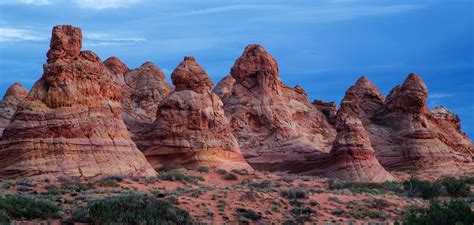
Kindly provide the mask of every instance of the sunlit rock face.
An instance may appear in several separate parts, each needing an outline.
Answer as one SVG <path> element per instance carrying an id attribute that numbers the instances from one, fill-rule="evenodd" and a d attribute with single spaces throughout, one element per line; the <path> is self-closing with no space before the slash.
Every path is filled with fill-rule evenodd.
<path id="1" fill-rule="evenodd" d="M 113 75 L 105 66 L 97 55 L 90 51 L 81 51 L 82 41 L 82 34 L 79 28 L 67 25 L 61 25 L 53 28 L 50 48 L 42 77 L 36 82 L 27 97 L 23 99 L 18 106 L 10 125 L 6 128 L 0 143 L 0 179 L 10 178 L 27 177 L 55 179 L 62 176 L 89 177 L 108 175 L 129 175 L 151 176 L 157 174 L 130 138 L 122 118 L 121 99 L 121 88 L 113 82 Z"/>
<path id="2" fill-rule="evenodd" d="M 265 169 L 285 170 L 293 164 L 307 160 L 316 155 L 329 152 L 336 133 L 334 128 L 330 125 L 324 114 L 308 101 L 305 91 L 299 86 L 292 88 L 282 83 L 279 77 L 279 71 L 277 63 L 274 58 L 259 45 L 248 45 L 243 53 L 236 61 L 231 70 L 231 76 L 223 79 L 215 90 L 223 99 L 225 114 L 229 118 L 233 132 L 237 138 L 241 149 L 246 159 L 254 168 Z"/>
<path id="3" fill-rule="evenodd" d="M 173 72 L 171 76 L 172 81 L 176 88 L 173 92 L 162 100 L 157 108 L 156 119 L 150 127 L 145 136 L 144 153 L 149 162 L 156 168 L 172 164 L 180 164 L 188 166 L 213 166 L 224 169 L 241 169 L 252 170 L 243 157 L 236 139 L 232 133 L 229 122 L 225 116 L 220 98 L 211 92 L 213 84 L 208 75 L 193 57 L 185 57 Z"/>

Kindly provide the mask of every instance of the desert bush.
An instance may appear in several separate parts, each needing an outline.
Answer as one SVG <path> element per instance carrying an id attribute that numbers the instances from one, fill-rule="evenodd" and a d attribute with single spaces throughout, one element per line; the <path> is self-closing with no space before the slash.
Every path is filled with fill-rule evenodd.
<path id="1" fill-rule="evenodd" d="M 10 180 L 3 180 L 2 187 L 4 189 L 8 189 L 15 184 L 14 183 L 14 182 Z"/>
<path id="2" fill-rule="evenodd" d="M 208 173 L 209 171 L 209 167 L 203 166 L 201 166 L 197 168 L 197 171 L 201 173 Z"/>
<path id="3" fill-rule="evenodd" d="M 42 200 L 25 197 L 17 195 L 6 195 L 4 196 L 0 196 L 0 221 L 21 220 L 44 220 L 56 218 L 59 218 L 60 214 L 60 207 L 54 203 L 50 201 L 46 200 Z"/>
<path id="4" fill-rule="evenodd" d="M 61 193 L 62 192 L 58 189 L 59 188 L 53 185 L 48 185 L 45 192 L 41 192 L 42 195 L 60 195 Z"/>
<path id="5" fill-rule="evenodd" d="M 262 217 L 261 213 L 257 212 L 254 211 L 250 209 L 238 208 L 237 207 L 236 211 L 239 217 L 243 217 L 251 220 L 256 221 L 260 220 Z"/>
<path id="6" fill-rule="evenodd" d="M 165 201 L 152 196 L 140 195 L 125 195 L 123 196 L 116 196 L 103 199 L 92 202 L 86 207 L 77 209 L 74 214 L 74 220 L 77 222 L 82 222 L 94 224 L 185 224 L 183 225 L 194 224 L 187 211 L 175 207 Z"/>
<path id="7" fill-rule="evenodd" d="M 218 169 L 217 172 L 219 174 L 223 174 L 221 175 L 226 174 L 229 172 L 223 169 Z"/>
<path id="8" fill-rule="evenodd" d="M 313 216 L 315 213 L 316 212 L 312 209 L 308 207 L 300 208 L 302 207 L 296 207 L 291 210 L 291 213 L 295 219 L 293 220 L 299 224 L 304 224 L 304 222 L 309 221 L 311 221 Z"/>
<path id="9" fill-rule="evenodd" d="M 403 225 L 469 225 L 474 224 L 474 213 L 471 208 L 468 204 L 461 200 L 457 200 L 446 203 L 440 203 L 439 201 L 433 200 L 430 204 L 429 208 L 424 210 L 421 212 L 408 212 L 404 217 Z"/>
<path id="10" fill-rule="evenodd" d="M 76 181 L 68 181 L 70 182 L 63 183 L 63 189 L 70 191 L 77 192 L 85 191 L 90 189 L 90 185 L 84 184 L 80 182 Z"/>
<path id="11" fill-rule="evenodd" d="M 285 198 L 292 199 L 298 199 L 307 198 L 308 196 L 308 195 L 305 190 L 304 190 L 300 188 L 293 188 L 289 189 L 280 191 L 280 196 Z"/>
<path id="12" fill-rule="evenodd" d="M 17 181 L 16 180 L 16 185 L 24 186 L 29 187 L 35 187 L 37 185 L 35 181 L 31 179 L 27 178 L 22 178 L 24 179 L 21 179 Z"/>
<path id="13" fill-rule="evenodd" d="M 420 197 L 420 196 L 425 199 L 430 199 L 436 197 L 437 197 L 441 194 L 440 190 L 442 187 L 441 183 L 414 179 L 416 178 L 410 178 L 412 179 L 403 182 L 403 185 L 409 197 Z"/>
<path id="14" fill-rule="evenodd" d="M 181 168 L 183 167 L 179 164 L 172 164 L 170 165 L 166 165 L 162 167 L 161 166 L 158 170 L 163 172 L 167 172 L 177 169 Z"/>
<path id="15" fill-rule="evenodd" d="M 157 177 L 162 180 L 173 181 L 178 181 L 191 183 L 195 183 L 199 180 L 200 181 L 204 181 L 205 179 L 201 176 L 190 176 L 180 173 L 173 173 L 169 174 L 162 174 Z"/>
<path id="16" fill-rule="evenodd" d="M 381 212 L 376 210 L 371 210 L 365 206 L 359 205 L 349 212 L 350 215 L 357 219 L 362 219 L 368 217 L 373 219 L 376 218 L 380 218 L 381 216 Z"/>
<path id="17" fill-rule="evenodd" d="M 238 178 L 236 174 L 232 173 L 228 173 L 224 178 L 226 180 L 238 180 Z"/>
<path id="18" fill-rule="evenodd" d="M 253 182 L 248 184 L 248 185 L 251 189 L 264 190 L 269 190 L 271 187 L 271 181 L 269 180 L 265 180 L 260 183 Z"/>
<path id="19" fill-rule="evenodd" d="M 446 178 L 440 181 L 445 188 L 448 195 L 454 197 L 465 197 L 469 195 L 470 193 L 470 185 L 467 180 L 462 179 Z"/>
<path id="20" fill-rule="evenodd" d="M 360 182 L 345 182 L 341 183 L 337 182 L 333 182 L 329 183 L 329 188 L 332 190 L 349 189 L 351 192 L 356 193 L 365 193 L 377 195 L 380 194 L 384 194 L 387 192 L 399 193 L 403 193 L 404 192 L 403 185 L 397 182 L 391 181 L 388 181 L 380 183 Z"/>

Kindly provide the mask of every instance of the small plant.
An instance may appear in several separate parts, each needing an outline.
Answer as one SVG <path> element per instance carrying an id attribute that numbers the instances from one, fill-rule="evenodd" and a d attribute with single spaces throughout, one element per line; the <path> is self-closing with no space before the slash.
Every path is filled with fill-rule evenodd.
<path id="1" fill-rule="evenodd" d="M 373 219 L 376 218 L 380 218 L 381 216 L 381 212 L 379 211 L 371 210 L 365 206 L 358 205 L 352 210 L 354 211 L 349 212 L 354 218 L 358 219 L 362 219 L 368 217 Z"/>
<path id="2" fill-rule="evenodd" d="M 158 170 L 163 172 L 167 172 L 177 169 L 181 168 L 183 167 L 179 164 L 172 164 L 170 165 L 166 165 L 162 167 L 161 166 Z"/>
<path id="3" fill-rule="evenodd" d="M 203 166 L 201 166 L 197 168 L 197 171 L 201 173 L 208 173 L 209 171 L 209 167 Z"/>
<path id="4" fill-rule="evenodd" d="M 291 210 L 291 213 L 295 219 L 295 222 L 299 223 L 297 224 L 302 224 L 306 221 L 311 221 L 312 219 L 312 217 L 315 213 L 316 212 L 312 209 L 308 207 L 300 208 L 302 207 L 296 207 Z"/>
<path id="5" fill-rule="evenodd" d="M 229 172 L 223 169 L 218 169 L 217 172 L 218 174 L 222 174 L 223 175 L 228 173 Z"/>
<path id="6" fill-rule="evenodd" d="M 88 190 L 90 187 L 88 185 L 81 183 L 77 181 L 71 181 L 63 184 L 63 189 L 70 191 L 76 192 L 80 192 Z"/>
<path id="7" fill-rule="evenodd" d="M 36 182 L 28 178 L 23 178 L 25 179 L 21 179 L 16 182 L 16 185 L 30 187 L 34 187 L 36 186 Z"/>
<path id="8" fill-rule="evenodd" d="M 271 187 L 271 182 L 270 180 L 266 180 L 260 183 L 255 183 L 253 182 L 248 184 L 249 187 L 254 189 L 263 190 L 269 190 Z"/>
<path id="9" fill-rule="evenodd" d="M 289 189 L 280 191 L 280 196 L 285 198 L 292 199 L 298 199 L 307 198 L 308 196 L 308 195 L 305 190 L 298 188 L 293 188 Z"/>
<path id="10" fill-rule="evenodd" d="M 177 224 L 190 225 L 194 223 L 187 212 L 173 206 L 167 202 L 152 196 L 140 195 L 125 195 L 123 196 L 116 196 L 103 199 L 92 202 L 86 207 L 76 211 L 74 214 L 74 221 L 95 224 Z"/>
<path id="11" fill-rule="evenodd" d="M 470 187 L 468 183 L 463 179 L 446 178 L 440 181 L 445 188 L 446 190 L 448 195 L 452 197 L 465 197 L 469 195 L 470 193 Z"/>
<path id="12" fill-rule="evenodd" d="M 47 195 L 51 196 L 60 195 L 61 193 L 61 192 L 57 187 L 53 185 L 50 185 L 46 187 L 46 191 L 41 193 L 43 195 Z"/>
<path id="13" fill-rule="evenodd" d="M 205 179 L 201 176 L 188 176 L 184 174 L 180 173 L 172 173 L 170 174 L 163 174 L 158 176 L 158 178 L 162 180 L 173 181 L 178 181 L 191 183 L 195 183 L 199 180 L 200 181 L 204 181 Z"/>
<path id="14" fill-rule="evenodd" d="M 459 224 L 467 225 L 474 224 L 474 213 L 471 208 L 468 204 L 461 200 L 457 200 L 451 201 L 447 203 L 441 203 L 435 200 L 430 202 L 429 208 L 421 211 L 422 212 L 408 212 L 404 217 L 403 225 L 408 225 L 429 225 L 461 225 Z"/>
<path id="15" fill-rule="evenodd" d="M 0 221 L 21 220 L 44 220 L 48 219 L 59 218 L 60 208 L 54 203 L 50 201 L 46 200 L 39 200 L 21 196 L 17 195 L 7 195 L 0 197 Z"/>
<path id="16" fill-rule="evenodd" d="M 224 178 L 226 180 L 238 180 L 238 178 L 236 174 L 232 173 L 228 173 Z"/>
<path id="17" fill-rule="evenodd" d="M 411 178 L 411 179 L 404 182 L 403 181 L 403 185 L 409 197 L 418 197 L 420 196 L 425 199 L 430 199 L 436 197 L 440 195 L 440 191 L 439 190 L 443 187 L 438 182 L 434 182 L 419 180 L 415 178 Z"/>
<path id="18" fill-rule="evenodd" d="M 255 221 L 259 221 L 262 217 L 261 213 L 257 212 L 254 211 L 250 209 L 238 208 L 237 207 L 236 211 L 239 216 L 242 217 Z"/>
<path id="19" fill-rule="evenodd" d="M 226 205 L 227 207 L 227 202 L 224 200 L 218 200 L 217 207 L 219 210 L 220 211 L 222 212 L 225 211 Z"/>
<path id="20" fill-rule="evenodd" d="M 8 189 L 12 186 L 14 185 L 13 181 L 9 180 L 4 180 L 2 184 L 2 188 L 4 189 Z"/>
<path id="21" fill-rule="evenodd" d="M 319 204 L 318 202 L 314 200 L 310 200 L 309 202 L 310 206 L 314 206 L 313 207 L 320 205 Z"/>

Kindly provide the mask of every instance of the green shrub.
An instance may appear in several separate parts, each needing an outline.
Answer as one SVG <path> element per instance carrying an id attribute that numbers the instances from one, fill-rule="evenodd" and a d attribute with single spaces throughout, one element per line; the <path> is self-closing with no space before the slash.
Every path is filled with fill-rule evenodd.
<path id="1" fill-rule="evenodd" d="M 238 180 L 238 178 L 236 174 L 232 173 L 228 173 L 224 178 L 226 180 Z"/>
<path id="2" fill-rule="evenodd" d="M 165 201 L 152 196 L 140 195 L 127 195 L 125 196 L 116 196 L 107 198 L 92 202 L 85 208 L 78 208 L 74 214 L 74 220 L 77 222 L 82 222 L 96 224 L 181 224 L 185 225 L 194 223 L 186 211 L 175 207 Z"/>
<path id="3" fill-rule="evenodd" d="M 17 195 L 8 195 L 0 197 L 0 221 L 19 220 L 44 220 L 48 219 L 59 218 L 60 207 L 51 201 L 34 199 Z"/>
<path id="4" fill-rule="evenodd" d="M 280 196 L 289 199 L 298 199 L 307 198 L 308 196 L 305 190 L 298 188 L 293 188 L 289 189 L 280 191 Z"/>
<path id="5" fill-rule="evenodd" d="M 356 182 L 330 183 L 328 187 L 332 190 L 349 189 L 351 192 L 356 193 L 365 193 L 377 195 L 380 194 L 384 194 L 387 192 L 399 193 L 403 193 L 404 192 L 403 185 L 397 182 L 392 181 L 388 181 L 381 183 L 376 183 Z"/>
<path id="6" fill-rule="evenodd" d="M 474 224 L 474 213 L 468 204 L 461 200 L 457 200 L 446 203 L 441 203 L 437 201 L 431 201 L 428 209 L 424 210 L 420 213 L 408 212 L 404 217 L 403 225 L 458 225 L 460 224 L 465 225 L 469 225 Z"/>
<path id="7" fill-rule="evenodd" d="M 14 185 L 13 181 L 9 180 L 3 180 L 2 187 L 4 189 L 8 189 L 12 186 Z"/>
<path id="8" fill-rule="evenodd" d="M 46 190 L 45 192 L 41 192 L 42 195 L 60 195 L 61 193 L 61 191 L 55 186 L 49 186 L 45 188 L 47 189 Z"/>
<path id="9" fill-rule="evenodd" d="M 89 189 L 90 189 L 90 185 L 84 184 L 77 181 L 71 181 L 63 184 L 63 189 L 76 192 L 80 192 L 85 191 Z"/>
<path id="10" fill-rule="evenodd" d="M 372 218 L 372 219 L 381 217 L 381 211 L 371 210 L 365 206 L 357 205 L 353 210 L 349 212 L 354 218 L 358 219 L 362 219 L 368 217 Z"/>
<path id="11" fill-rule="evenodd" d="M 35 187 L 36 186 L 36 182 L 34 180 L 27 178 L 23 178 L 25 179 L 21 179 L 17 181 L 16 180 L 16 185 L 31 187 Z"/>
<path id="12" fill-rule="evenodd" d="M 162 180 L 173 181 L 179 181 L 184 182 L 195 183 L 199 180 L 200 181 L 204 181 L 205 179 L 201 176 L 188 176 L 184 174 L 180 173 L 173 173 L 169 174 L 162 174 L 157 177 Z"/>
<path id="13" fill-rule="evenodd" d="M 291 214 L 294 216 L 295 220 L 298 224 L 304 224 L 305 221 L 311 221 L 312 217 L 315 213 L 316 212 L 312 209 L 308 207 L 303 208 L 297 207 L 296 207 L 291 210 Z"/>
<path id="14" fill-rule="evenodd" d="M 203 173 L 208 173 L 209 171 L 209 167 L 203 166 L 201 166 L 197 168 L 197 171 Z"/>
<path id="15" fill-rule="evenodd" d="M 217 172 L 219 174 L 223 174 L 221 175 L 226 174 L 229 172 L 223 169 L 218 169 Z"/>
<path id="16" fill-rule="evenodd" d="M 467 181 L 463 179 L 446 178 L 442 180 L 441 181 L 442 185 L 444 186 L 449 196 L 456 197 L 465 197 L 469 195 L 470 193 L 470 186 Z"/>
<path id="17" fill-rule="evenodd" d="M 177 169 L 181 168 L 183 167 L 179 164 L 173 164 L 171 165 L 166 165 L 162 167 L 161 167 L 157 170 L 164 172 L 166 172 Z"/>
<path id="18" fill-rule="evenodd" d="M 256 221 L 260 220 L 262 217 L 261 213 L 256 212 L 250 209 L 238 208 L 237 207 L 236 211 L 239 216 L 244 217 L 251 220 Z"/>
<path id="19" fill-rule="evenodd" d="M 421 180 L 416 179 L 414 178 L 410 178 L 412 179 L 403 182 L 403 185 L 408 195 L 408 196 L 413 197 L 420 197 L 420 196 L 425 199 L 430 199 L 436 197 L 437 197 L 441 194 L 440 189 L 441 191 L 442 186 L 440 183 Z"/>
<path id="20" fill-rule="evenodd" d="M 271 188 L 271 182 L 270 180 L 266 180 L 264 181 L 260 182 L 262 183 L 257 183 L 253 182 L 248 184 L 249 187 L 254 189 L 263 190 L 267 190 Z"/>

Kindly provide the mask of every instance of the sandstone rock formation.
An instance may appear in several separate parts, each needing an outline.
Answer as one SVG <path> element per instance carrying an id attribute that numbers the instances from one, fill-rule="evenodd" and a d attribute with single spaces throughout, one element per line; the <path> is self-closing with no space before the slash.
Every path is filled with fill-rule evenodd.
<path id="1" fill-rule="evenodd" d="M 4 129 L 9 125 L 12 118 L 16 110 L 18 104 L 25 98 L 28 93 L 28 89 L 27 91 L 20 83 L 15 83 L 9 87 L 6 92 L 4 96 L 2 101 L 0 101 L 0 139 L 1 137 Z"/>
<path id="2" fill-rule="evenodd" d="M 304 161 L 311 157 L 325 152 L 329 152 L 331 144 L 335 136 L 335 131 L 321 112 L 308 101 L 305 91 L 300 87 L 292 88 L 283 84 L 279 78 L 278 66 L 274 58 L 264 50 L 262 46 L 256 45 L 248 45 L 242 55 L 235 63 L 231 70 L 231 76 L 235 81 L 229 78 L 224 79 L 214 92 L 222 93 L 225 113 L 230 120 L 233 131 L 248 162 L 255 168 L 285 170 L 293 164 Z M 233 81 L 232 92 L 226 91 Z M 226 86 L 226 90 L 220 87 Z"/>
<path id="3" fill-rule="evenodd" d="M 320 171 L 327 176 L 347 181 L 358 182 L 381 182 L 394 180 L 394 177 L 383 168 L 376 158 L 374 150 L 371 145 L 370 141 L 362 124 L 358 117 L 350 113 L 340 111 L 337 117 L 337 135 L 332 147 L 331 153 L 325 162 L 318 171 Z M 310 171 L 308 174 L 314 173 Z"/>
<path id="4" fill-rule="evenodd" d="M 175 91 L 163 99 L 158 106 L 155 120 L 150 129 L 146 138 L 149 142 L 144 150 L 144 154 L 150 163 L 156 168 L 170 164 L 182 164 L 192 166 L 204 165 L 227 169 L 243 169 L 252 170 L 243 157 L 236 139 L 232 134 L 229 123 L 222 108 L 222 103 L 218 96 L 210 92 L 213 84 L 204 69 L 198 65 L 193 57 L 185 57 L 173 72 L 171 76 L 172 81 L 175 86 Z"/>
<path id="5" fill-rule="evenodd" d="M 213 92 L 215 94 L 221 98 L 223 102 L 227 101 L 227 99 L 231 93 L 235 82 L 235 80 L 231 75 L 227 75 L 219 81 L 219 83 L 214 87 Z"/>
<path id="6" fill-rule="evenodd" d="M 130 174 L 148 176 L 156 173 L 132 141 L 123 122 L 120 103 L 121 95 L 121 90 L 112 80 L 113 76 L 101 61 L 99 57 L 90 51 L 81 51 L 82 41 L 81 29 L 68 25 L 61 25 L 53 28 L 50 49 L 47 54 L 48 58 L 42 77 L 36 82 L 28 96 L 20 103 L 11 123 L 5 130 L 0 145 L 0 178 L 30 177 L 55 179 L 61 176 L 73 176 L 90 177 L 108 175 L 125 175 Z"/>
<path id="7" fill-rule="evenodd" d="M 346 96 L 341 104 L 348 103 L 353 107 L 349 109 L 361 119 L 368 134 L 377 157 L 383 166 L 390 169 L 410 169 L 437 170 L 449 173 L 454 172 L 459 168 L 471 162 L 474 149 L 472 143 L 466 135 L 460 130 L 459 121 L 455 116 L 440 109 L 430 112 L 426 106 L 428 94 L 427 88 L 421 78 L 414 74 L 410 74 L 402 84 L 394 88 L 385 99 L 380 92 L 374 85 L 364 78 L 359 79 L 357 83 L 346 92 Z"/>
<path id="8" fill-rule="evenodd" d="M 130 70 L 121 60 L 115 57 L 110 57 L 103 62 L 104 64 L 115 76 L 113 76 L 113 80 L 121 86 L 125 86 L 125 79 L 124 75 Z"/>
<path id="9" fill-rule="evenodd" d="M 315 99 L 312 103 L 313 105 L 325 115 L 327 119 L 331 124 L 335 124 L 336 120 L 335 119 L 337 114 L 338 108 L 337 104 L 333 102 L 325 102 L 321 100 Z"/>

